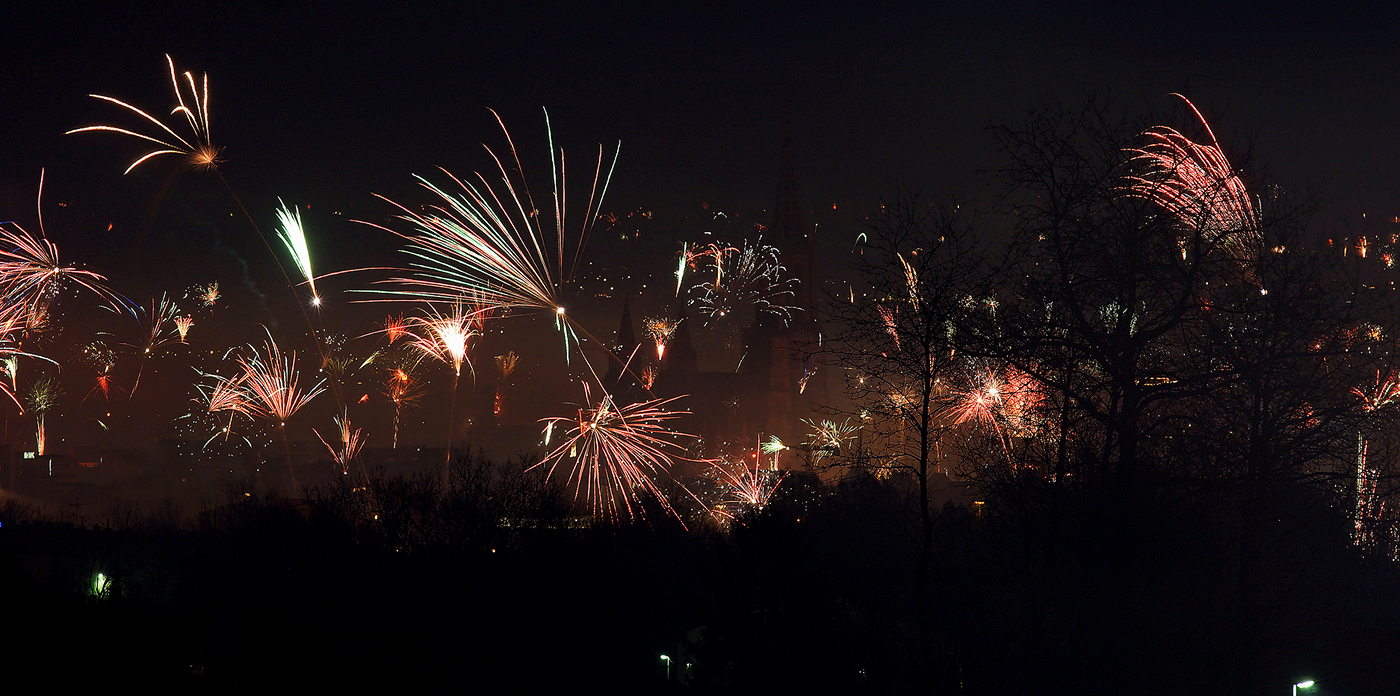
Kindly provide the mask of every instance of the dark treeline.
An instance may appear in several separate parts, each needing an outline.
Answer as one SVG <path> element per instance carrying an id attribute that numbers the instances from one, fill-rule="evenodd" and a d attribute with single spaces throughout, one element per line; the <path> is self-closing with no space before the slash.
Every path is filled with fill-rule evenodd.
<path id="1" fill-rule="evenodd" d="M 887 201 L 859 253 L 859 270 L 868 292 L 832 301 L 837 337 L 825 347 L 829 361 L 846 370 L 851 405 L 833 410 L 861 423 L 859 438 L 820 463 L 845 475 L 902 477 L 926 490 L 914 511 L 922 537 L 913 559 L 921 682 L 942 693 L 1279 693 L 1311 678 L 1318 693 L 1381 693 L 1400 683 L 1390 655 L 1399 647 L 1393 471 L 1395 364 L 1400 326 L 1391 269 L 1395 230 L 1329 235 L 1312 224 L 1316 201 L 1258 181 L 1231 165 L 1205 124 L 1189 107 L 1171 119 L 1183 130 L 1135 125 L 1098 101 L 1079 109 L 1043 108 L 1023 124 L 992 129 L 1005 157 L 994 215 L 904 192 Z M 938 508 L 926 491 L 944 473 L 970 486 L 975 516 Z"/>

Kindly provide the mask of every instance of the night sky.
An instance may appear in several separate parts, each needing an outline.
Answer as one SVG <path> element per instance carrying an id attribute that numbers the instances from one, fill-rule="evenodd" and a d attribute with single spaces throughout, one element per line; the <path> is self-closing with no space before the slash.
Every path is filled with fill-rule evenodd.
<path id="1" fill-rule="evenodd" d="M 163 53 L 173 56 L 179 69 L 210 74 L 212 139 L 225 148 L 222 173 L 269 233 L 278 197 L 304 209 L 319 273 L 404 263 L 394 238 L 350 220 L 384 221 L 393 210 L 373 193 L 412 205 L 428 199 L 411 178 L 443 167 L 461 174 L 490 166 L 480 144 L 502 144 L 490 109 L 498 110 L 526 157 L 527 173 L 546 180 L 541 106 L 550 110 L 557 142 L 581 166 L 598 144 L 622 142 L 622 154 L 604 209 L 625 219 L 614 232 L 645 228 L 641 242 L 604 234 L 590 244 L 595 290 L 636 293 L 641 313 L 661 311 L 665 298 L 641 286 L 667 281 L 678 242 L 708 230 L 734 241 L 771 220 L 784 122 L 792 115 L 801 193 L 828 249 L 856 236 L 879 199 L 901 188 L 992 206 L 991 172 L 1002 165 L 987 126 L 1018 122 L 1038 104 L 1076 104 L 1093 92 L 1136 118 L 1182 113 L 1167 93 L 1184 92 L 1200 107 L 1252 185 L 1266 181 L 1317 197 L 1313 224 L 1337 236 L 1371 231 L 1400 213 L 1400 157 L 1393 115 L 1398 113 L 1392 16 L 1360 11 L 1154 7 L 1116 9 L 924 4 L 873 10 L 785 5 L 762 9 L 580 8 L 570 3 L 435 7 L 396 2 L 364 10 L 334 2 L 285 2 L 89 4 L 15 3 L 0 12 L 5 126 L 0 132 L 0 217 L 32 228 L 39 169 L 47 168 L 46 230 L 67 257 L 100 272 L 136 303 L 215 279 L 229 293 L 224 316 L 193 331 L 225 331 L 203 349 L 257 340 L 259 323 L 280 332 L 300 321 L 277 270 L 214 176 L 179 170 L 174 157 L 158 158 L 124 178 L 120 172 L 141 151 L 135 141 L 108 134 L 63 134 L 88 124 L 140 125 L 127 113 L 85 95 L 105 93 L 157 112 L 172 102 Z M 327 324 L 350 339 L 372 329 L 384 310 L 351 304 L 346 290 L 366 288 L 377 276 L 369 273 L 328 279 Z M 573 314 L 603 337 L 612 334 L 619 308 L 616 295 Z M 554 379 L 558 355 L 524 355 L 535 378 Z M 186 403 L 172 377 L 172 404 L 154 410 L 168 420 Z M 524 344 L 555 340 L 542 330 L 513 335 Z M 640 228 L 628 212 L 653 213 Z M 74 316 L 73 340 L 88 326 Z"/>

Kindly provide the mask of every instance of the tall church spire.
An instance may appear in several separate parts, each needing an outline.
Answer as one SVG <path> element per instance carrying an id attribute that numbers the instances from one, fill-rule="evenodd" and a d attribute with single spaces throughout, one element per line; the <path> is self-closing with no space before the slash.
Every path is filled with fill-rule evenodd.
<path id="1" fill-rule="evenodd" d="M 782 143 L 778 187 L 771 235 L 764 241 L 778 248 L 781 261 L 787 269 L 787 274 L 798 279 L 798 285 L 794 290 L 793 304 L 802 310 L 794 321 L 812 321 L 815 317 L 819 291 L 815 268 L 816 244 L 810 227 L 805 223 L 799 194 L 796 168 L 793 118 L 790 110 L 786 121 Z"/>
<path id="2" fill-rule="evenodd" d="M 630 294 L 624 294 L 624 304 L 620 325 L 613 344 L 610 348 L 617 360 L 611 360 L 604 384 L 611 390 L 624 376 L 623 366 L 632 356 L 638 345 L 633 328 L 633 321 L 630 309 Z"/>

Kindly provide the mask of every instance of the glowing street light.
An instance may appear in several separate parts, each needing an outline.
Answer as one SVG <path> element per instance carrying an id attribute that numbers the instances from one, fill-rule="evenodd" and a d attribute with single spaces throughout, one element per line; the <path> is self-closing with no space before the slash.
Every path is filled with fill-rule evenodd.
<path id="1" fill-rule="evenodd" d="M 1314 686 L 1315 682 L 1309 679 L 1292 685 L 1292 695 L 1297 696 L 1299 690 L 1309 690 Z"/>
<path id="2" fill-rule="evenodd" d="M 667 668 L 667 674 L 666 678 L 669 682 L 672 661 L 671 657 L 665 654 L 661 654 L 660 659 L 666 662 Z"/>

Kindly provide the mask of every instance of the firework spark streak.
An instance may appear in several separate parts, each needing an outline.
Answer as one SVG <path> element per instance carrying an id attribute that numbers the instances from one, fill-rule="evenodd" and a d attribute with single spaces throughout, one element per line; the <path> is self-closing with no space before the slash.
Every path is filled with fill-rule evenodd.
<path id="1" fill-rule="evenodd" d="M 408 325 L 402 314 L 395 316 L 387 316 L 383 325 L 383 332 L 387 338 L 389 343 L 392 344 L 400 338 L 408 335 Z"/>
<path id="2" fill-rule="evenodd" d="M 1378 369 L 1375 384 L 1371 389 L 1367 390 L 1357 387 L 1352 388 L 1352 393 L 1362 401 L 1363 408 L 1368 411 L 1374 411 L 1392 403 L 1400 396 L 1400 380 L 1393 374 L 1383 374 Z"/>
<path id="3" fill-rule="evenodd" d="M 509 379 L 513 373 L 518 363 L 519 357 L 513 350 L 506 353 L 507 354 L 495 356 L 495 361 L 497 368 L 503 379 Z"/>
<path id="4" fill-rule="evenodd" d="M 71 130 L 68 134 L 92 131 L 114 132 L 157 144 L 157 148 L 141 156 L 129 165 L 123 174 L 128 173 L 150 158 L 165 154 L 185 155 L 192 166 L 205 169 L 214 168 L 220 161 L 218 157 L 222 149 L 211 145 L 208 110 L 208 75 L 202 75 L 202 89 L 191 73 L 187 71 L 178 76 L 172 58 L 166 54 L 172 86 L 178 105 L 173 108 L 170 115 L 183 114 L 192 134 L 189 138 L 183 137 L 161 121 L 135 106 L 111 97 L 94 94 L 88 96 L 118 105 L 147 120 L 162 131 L 154 136 L 118 127 L 103 125 L 88 126 Z M 185 86 L 189 89 L 190 101 L 187 105 L 184 94 Z M 185 78 L 182 86 L 181 77 Z"/>
<path id="5" fill-rule="evenodd" d="M 288 207 L 279 200 L 280 207 L 276 213 L 280 225 L 277 236 L 287 250 L 311 290 L 314 305 L 320 305 L 320 298 L 316 290 L 310 255 L 299 209 Z"/>
<path id="6" fill-rule="evenodd" d="M 770 435 L 768 439 L 761 444 L 760 451 L 765 454 L 777 454 L 784 450 L 788 449 L 787 447 L 777 435 Z"/>
<path id="7" fill-rule="evenodd" d="M 586 499 L 594 514 L 613 519 L 632 518 L 641 513 L 642 494 L 654 497 L 667 512 L 678 515 L 658 483 L 660 477 L 669 477 L 672 466 L 676 460 L 697 461 L 683 456 L 686 450 L 675 439 L 698 437 L 668 429 L 668 423 L 689 413 L 667 408 L 680 397 L 645 401 L 618 407 L 606 393 L 596 405 L 579 409 L 575 418 L 557 417 L 543 419 L 548 434 L 555 425 L 569 426 L 562 442 L 535 467 L 547 466 L 551 476 L 560 465 L 569 467 L 568 484 L 573 486 L 576 498 Z M 585 383 L 585 400 L 592 404 Z"/>
<path id="8" fill-rule="evenodd" d="M 696 256 L 711 256 L 715 266 L 715 280 L 691 287 L 691 302 L 707 320 L 714 320 L 731 314 L 741 307 L 752 306 L 757 312 L 770 314 L 779 318 L 786 324 L 798 308 L 785 303 L 796 297 L 793 288 L 799 281 L 795 278 L 782 278 L 786 270 L 779 262 L 777 247 L 762 244 L 761 238 L 754 244 L 745 243 L 739 248 L 711 245 L 707 252 L 699 252 Z"/>
<path id="9" fill-rule="evenodd" d="M 1157 203 L 1188 227 L 1205 234 L 1208 242 L 1220 244 L 1241 258 L 1259 241 L 1257 213 L 1246 187 L 1223 153 L 1208 123 L 1190 100 L 1178 94 L 1197 117 L 1210 139 L 1209 145 L 1194 142 L 1178 131 L 1166 126 L 1152 127 L 1142 135 L 1149 141 L 1141 148 L 1127 151 L 1133 155 L 1128 164 L 1141 168 L 1146 174 L 1129 176 L 1128 193 Z"/>
<path id="10" fill-rule="evenodd" d="M 903 267 L 910 303 L 916 313 L 920 310 L 920 302 L 918 273 L 915 270 L 903 256 L 897 255 Z"/>
<path id="11" fill-rule="evenodd" d="M 421 213 L 397 203 L 401 219 L 413 226 L 413 233 L 395 233 L 409 241 L 405 252 L 414 258 L 415 276 L 388 280 L 404 288 L 388 294 L 419 299 L 455 301 L 466 292 L 474 293 L 486 308 L 508 315 L 520 312 L 544 311 L 553 315 L 566 340 L 577 340 L 565 316 L 562 300 L 563 286 L 571 280 L 612 176 L 612 168 L 603 176 L 604 151 L 600 144 L 592 186 L 572 254 L 572 262 L 566 267 L 566 231 L 569 227 L 566 172 L 563 150 L 556 151 L 546 111 L 546 123 L 552 167 L 552 216 L 539 209 L 530 193 L 512 138 L 497 114 L 508 145 L 512 168 L 490 147 L 485 148 L 499 170 L 490 176 L 477 172 L 474 180 L 460 180 L 444 170 L 457 188 L 452 192 L 418 176 L 419 182 L 441 200 Z M 611 161 L 615 168 L 620 144 Z M 552 218 L 549 230 L 542 219 Z"/>

